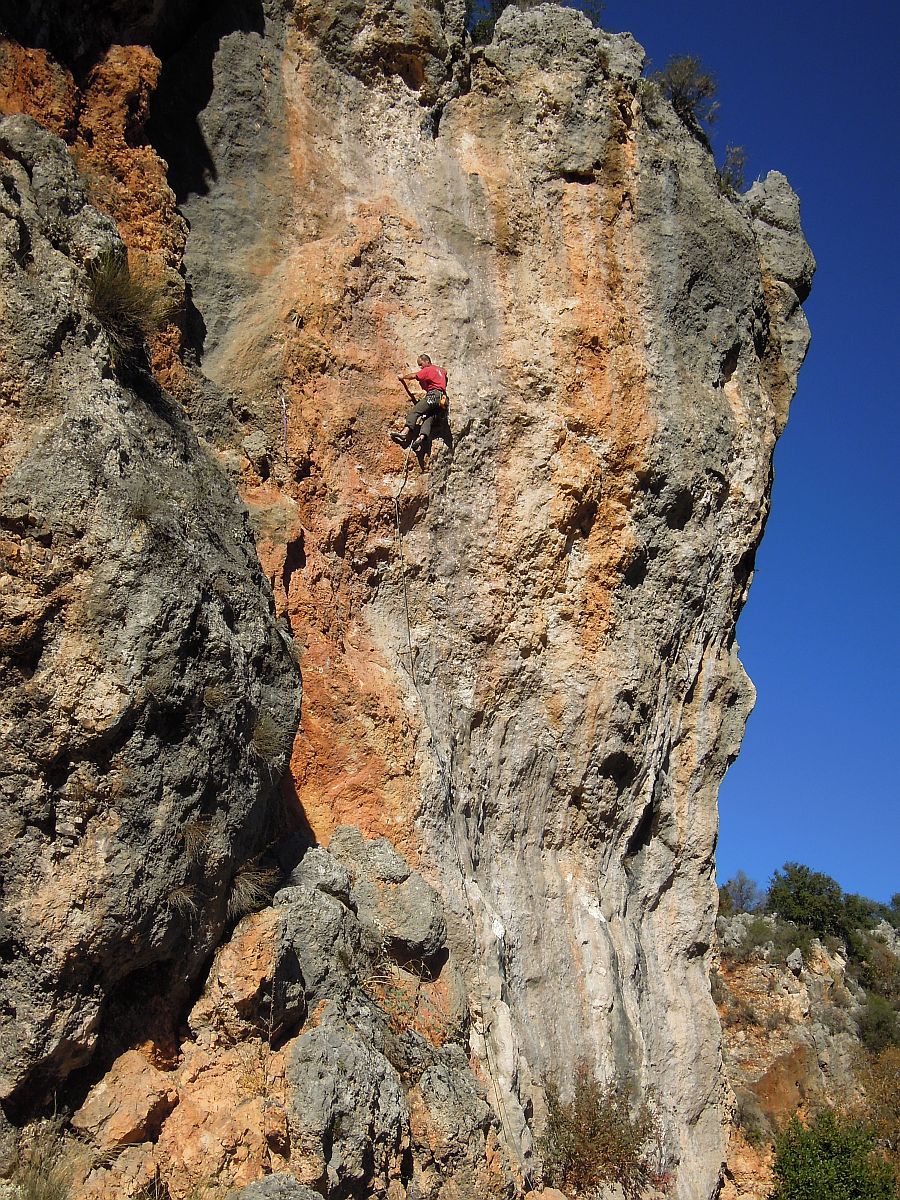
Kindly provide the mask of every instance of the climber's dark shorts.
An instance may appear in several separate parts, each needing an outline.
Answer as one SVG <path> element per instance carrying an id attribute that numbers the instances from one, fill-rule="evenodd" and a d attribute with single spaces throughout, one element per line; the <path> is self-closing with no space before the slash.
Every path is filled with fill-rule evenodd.
<path id="1" fill-rule="evenodd" d="M 441 401 L 444 393 L 437 389 L 430 391 L 407 412 L 404 419 L 407 426 L 414 430 L 418 425 L 418 431 L 427 439 L 431 438 L 433 422 L 443 411 Z M 421 418 L 421 425 L 418 424 Z"/>

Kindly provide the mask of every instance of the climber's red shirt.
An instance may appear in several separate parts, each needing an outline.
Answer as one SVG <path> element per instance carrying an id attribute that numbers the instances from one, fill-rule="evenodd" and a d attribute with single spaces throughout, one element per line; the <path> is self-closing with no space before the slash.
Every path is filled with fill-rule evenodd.
<path id="1" fill-rule="evenodd" d="M 419 370 L 416 374 L 415 379 L 427 390 L 438 389 L 445 392 L 448 377 L 446 372 L 433 364 L 429 364 Z"/>

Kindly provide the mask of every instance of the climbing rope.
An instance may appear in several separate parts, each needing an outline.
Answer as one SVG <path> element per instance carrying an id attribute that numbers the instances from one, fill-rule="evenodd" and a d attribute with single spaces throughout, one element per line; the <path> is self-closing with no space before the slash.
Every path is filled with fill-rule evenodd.
<path id="1" fill-rule="evenodd" d="M 437 738 L 432 730 L 432 741 L 444 792 L 445 813 L 460 879 L 465 910 L 469 922 L 478 983 L 479 1001 L 478 1034 L 484 1044 L 485 1062 L 492 1086 L 497 1114 L 504 1132 L 506 1143 L 517 1159 L 525 1187 L 533 1187 L 533 1180 L 527 1167 L 517 1138 L 511 1128 L 500 1084 L 495 1052 L 488 1034 L 484 1011 L 488 995 L 487 979 L 480 953 L 476 916 L 468 886 L 469 877 L 464 867 L 459 834 L 454 816 L 452 774 L 447 761 L 440 750 Z M 426 706 L 417 682 L 411 636 L 411 626 L 400 514 L 400 498 L 408 477 L 411 446 L 406 449 L 403 473 L 399 487 L 393 497 L 395 521 L 404 604 L 411 680 L 418 696 L 424 720 L 428 723 Z"/>
<path id="2" fill-rule="evenodd" d="M 407 446 L 405 456 L 403 473 L 400 485 L 393 498 L 396 532 L 397 536 L 406 625 L 410 675 L 417 693 L 419 693 L 415 672 L 415 666 L 411 635 L 411 626 L 409 608 L 408 595 L 399 504 L 400 496 L 405 486 L 408 475 L 411 446 Z"/>

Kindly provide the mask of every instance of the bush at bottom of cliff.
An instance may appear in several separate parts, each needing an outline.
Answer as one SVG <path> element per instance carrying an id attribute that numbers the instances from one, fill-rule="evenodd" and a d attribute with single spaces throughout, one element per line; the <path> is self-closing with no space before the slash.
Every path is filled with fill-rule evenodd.
<path id="1" fill-rule="evenodd" d="M 551 1078 L 544 1083 L 547 1108 L 546 1130 L 539 1143 L 546 1180 L 555 1186 L 588 1195 L 603 1184 L 618 1184 L 627 1200 L 639 1200 L 647 1188 L 666 1182 L 661 1166 L 661 1130 L 657 1118 L 645 1099 L 632 1105 L 624 1088 L 616 1085 L 602 1085 L 591 1075 L 588 1065 L 582 1061 L 576 1068 L 573 1098 L 563 1101 L 558 1083 Z"/>

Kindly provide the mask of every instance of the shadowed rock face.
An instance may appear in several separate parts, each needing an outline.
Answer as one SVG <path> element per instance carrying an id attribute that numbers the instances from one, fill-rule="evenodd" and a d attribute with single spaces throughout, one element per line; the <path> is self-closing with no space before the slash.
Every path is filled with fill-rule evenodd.
<path id="1" fill-rule="evenodd" d="M 2 640 L 0 860 L 3 878 L 1 1096 L 33 1104 L 91 1056 L 99 1035 L 104 1002 L 117 996 L 124 1036 L 130 1009 L 140 1009 L 145 1022 L 153 995 L 176 1001 L 222 935 L 232 876 L 271 836 L 272 787 L 287 759 L 299 708 L 299 676 L 285 632 L 276 624 L 242 505 L 171 399 L 139 372 L 128 386 L 113 372 L 106 336 L 87 305 L 87 262 L 121 244 L 111 222 L 87 206 L 66 146 L 25 116 L 0 122 L 0 261 L 4 302 L 0 311 L 0 526 L 4 559 L 0 636 Z"/>
<path id="2" fill-rule="evenodd" d="M 283 31 L 281 90 L 267 144 L 284 147 L 264 181 L 274 201 L 236 244 L 221 246 L 219 215 L 260 179 L 228 164 L 183 204 L 192 228 L 185 256 L 194 299 L 208 327 L 203 368 L 224 388 L 239 391 L 248 430 L 270 449 L 264 473 L 248 452 L 247 475 L 278 604 L 304 642 L 304 733 L 292 762 L 299 795 L 319 836 L 348 820 L 413 850 L 445 897 L 454 952 L 468 962 L 475 1047 L 503 1098 L 504 1133 L 529 1153 L 521 1107 L 542 1075 L 587 1058 L 603 1075 L 633 1075 L 660 1097 L 679 1196 L 707 1196 L 715 1187 L 723 1145 L 719 1033 L 706 977 L 715 906 L 716 787 L 738 748 L 753 692 L 737 660 L 734 633 L 767 512 L 772 458 L 809 335 L 800 307 L 815 265 L 800 232 L 796 199 L 782 176 L 771 175 L 737 202 L 720 193 L 711 157 L 640 74 L 643 54 L 631 38 L 594 31 L 578 14 L 549 7 L 503 15 L 492 41 L 459 71 L 448 37 L 442 104 L 423 113 L 423 94 L 397 66 L 397 37 L 365 23 L 334 46 L 312 6 L 299 6 Z M 424 349 L 450 370 L 454 449 L 437 444 L 426 471 L 403 482 L 401 454 L 385 440 L 386 423 L 405 401 L 392 377 Z M 233 44 L 213 61 L 214 91 L 198 122 L 211 130 L 227 111 L 234 139 L 244 137 L 263 111 L 235 71 L 243 56 Z M 407 44 L 436 18 L 425 6 L 408 14 Z M 393 497 L 398 494 L 403 557 L 394 538 Z"/>

